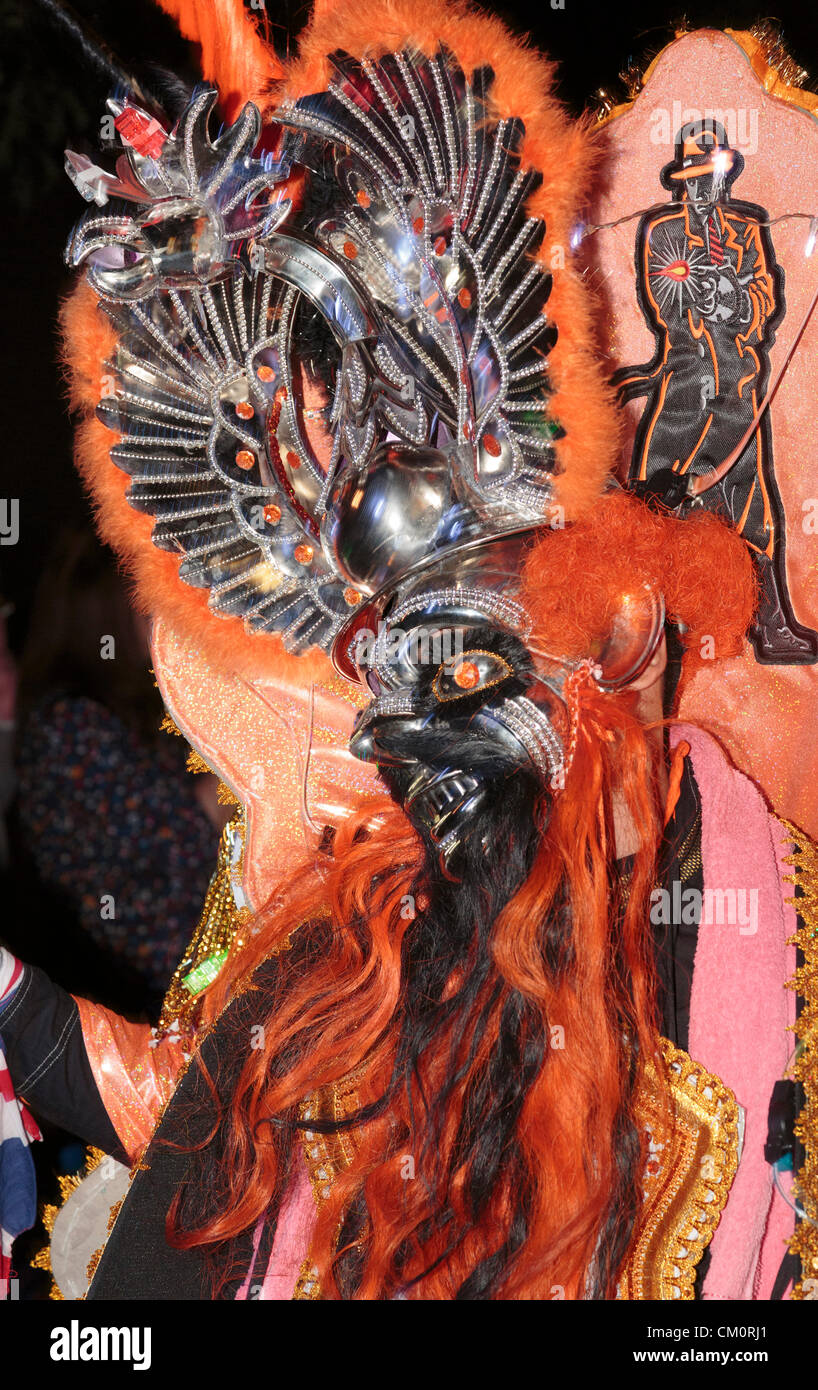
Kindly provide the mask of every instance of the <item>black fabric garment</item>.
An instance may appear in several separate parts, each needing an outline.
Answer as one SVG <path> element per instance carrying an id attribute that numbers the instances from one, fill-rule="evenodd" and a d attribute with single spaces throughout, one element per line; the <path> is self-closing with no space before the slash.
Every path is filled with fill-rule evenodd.
<path id="1" fill-rule="evenodd" d="M 132 1181 L 126 1200 L 107 1242 L 86 1300 L 151 1300 L 192 1301 L 212 1298 L 211 1277 L 203 1247 L 181 1251 L 168 1245 L 165 1235 L 166 1217 L 174 1197 L 182 1184 L 202 1186 L 202 1162 L 215 1164 L 218 1135 L 205 1151 L 193 1149 L 207 1139 L 216 1118 L 214 1099 L 198 1061 L 194 1060 L 182 1077 Z M 276 957 L 257 971 L 254 981 L 259 987 L 236 997 L 206 1037 L 200 1049 L 200 1060 L 214 1081 L 220 1096 L 227 1096 L 246 1057 L 246 1051 L 224 1048 L 224 1035 L 245 1027 L 249 1046 L 251 1026 L 268 1006 L 267 995 L 278 967 Z M 230 1253 L 237 1272 L 222 1296 L 234 1297 L 251 1261 L 253 1231 L 249 1231 Z M 272 1233 L 267 1233 L 266 1248 L 271 1247 Z"/>
<path id="2" fill-rule="evenodd" d="M 83 1041 L 77 1005 L 73 998 L 36 967 L 24 966 L 22 976 L 15 992 L 0 1013 L 0 1033 L 3 1039 L 8 1067 L 17 1093 L 39 1118 L 67 1130 L 122 1161 L 126 1156 L 103 1104 L 93 1076 Z"/>
<path id="3" fill-rule="evenodd" d="M 217 1125 L 219 1110 L 234 1092 L 251 1043 L 253 1026 L 268 1017 L 272 996 L 283 975 L 304 971 L 309 958 L 326 950 L 329 927 L 326 922 L 304 924 L 294 936 L 291 949 L 264 962 L 253 975 L 252 987 L 236 996 L 201 1043 L 200 1064 L 194 1059 L 181 1079 L 135 1175 L 124 1204 L 104 1250 L 86 1300 L 211 1300 L 214 1296 L 214 1268 L 229 1275 L 218 1295 L 220 1300 L 233 1300 L 251 1265 L 254 1232 L 250 1229 L 229 1245 L 214 1250 L 210 1259 L 202 1246 L 185 1252 L 169 1246 L 165 1234 L 166 1215 L 180 1186 L 184 1196 L 182 1215 L 185 1226 L 219 1209 L 219 1181 L 224 1181 L 220 1165 L 224 1128 Z M 265 1221 L 251 1277 L 262 1282 L 275 1234 L 275 1219 Z M 293 1130 L 289 1148 L 294 1161 L 299 1146 Z M 216 1089 L 217 1103 L 201 1069 L 206 1069 Z M 215 1137 L 203 1147 L 197 1148 L 215 1129 Z M 280 1197 L 290 1174 L 283 1174 Z"/>
<path id="4" fill-rule="evenodd" d="M 658 1001 L 661 1012 L 663 1034 L 679 1048 L 688 1051 L 691 994 L 704 884 L 701 845 L 701 800 L 691 761 L 689 757 L 684 762 L 677 803 L 664 835 L 659 858 L 659 883 L 671 896 L 671 921 L 656 925 L 655 943 L 658 983 Z M 693 1298 L 700 1301 L 704 1283 L 711 1261 L 711 1251 L 708 1245 L 697 1267 Z M 698 890 L 695 896 L 688 896 L 682 913 L 677 912 L 676 903 L 682 903 L 681 894 L 690 889 Z M 674 883 L 680 886 L 674 902 Z"/>
<path id="5" fill-rule="evenodd" d="M 686 1052 L 688 1045 L 691 989 L 703 890 L 703 875 L 701 851 L 701 801 L 690 758 L 684 764 L 677 805 L 665 831 L 659 853 L 657 884 L 668 896 L 661 912 L 658 901 L 652 908 L 652 916 L 667 918 L 654 922 L 654 936 L 660 1033 Z M 626 900 L 633 868 L 633 856 L 627 856 L 615 862 L 616 889 L 623 904 Z M 697 895 L 688 900 L 683 914 L 678 911 L 682 893 L 691 888 L 699 890 Z"/>
<path id="6" fill-rule="evenodd" d="M 658 874 L 659 884 L 670 896 L 670 921 L 655 923 L 655 945 L 658 982 L 658 1000 L 661 1013 L 661 1032 L 676 1046 L 687 1051 L 689 1038 L 690 1004 L 694 964 L 704 887 L 701 845 L 701 799 L 689 756 L 684 763 L 678 799 L 673 815 L 666 828 L 659 856 Z"/>

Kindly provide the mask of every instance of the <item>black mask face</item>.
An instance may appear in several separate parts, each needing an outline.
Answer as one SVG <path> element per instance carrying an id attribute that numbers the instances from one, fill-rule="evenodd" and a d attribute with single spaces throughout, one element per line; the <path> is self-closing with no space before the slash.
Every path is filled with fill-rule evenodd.
<path id="1" fill-rule="evenodd" d="M 431 627 L 429 615 L 415 615 L 414 625 L 393 638 L 391 662 L 378 664 L 383 691 L 359 717 L 350 746 L 356 756 L 375 763 L 394 796 L 437 855 L 441 869 L 448 878 L 457 878 L 462 868 L 464 846 L 480 832 L 490 811 L 519 777 L 529 786 L 533 800 L 549 769 L 553 777 L 561 758 L 561 746 L 548 718 L 548 706 L 557 698 L 536 682 L 529 653 L 517 638 L 490 625 L 466 628 L 447 624 L 445 614 L 437 611 Z M 525 693 L 536 685 L 536 705 Z"/>

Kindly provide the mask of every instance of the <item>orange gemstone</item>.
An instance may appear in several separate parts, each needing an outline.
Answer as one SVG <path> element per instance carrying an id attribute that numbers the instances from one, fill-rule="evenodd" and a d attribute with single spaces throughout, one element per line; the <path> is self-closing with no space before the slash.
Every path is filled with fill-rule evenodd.
<path id="1" fill-rule="evenodd" d="M 436 239 L 434 246 L 434 251 L 437 256 L 442 256 L 446 250 L 446 242 L 445 237 L 441 236 Z"/>
<path id="2" fill-rule="evenodd" d="M 474 663 L 467 661 L 463 661 L 457 667 L 454 673 L 454 680 L 456 685 L 461 689 L 468 690 L 475 688 L 479 682 L 480 678 L 480 674 L 478 668 Z"/>
<path id="3" fill-rule="evenodd" d="M 458 300 L 460 304 L 464 309 L 468 309 L 471 305 L 472 301 L 472 296 L 470 291 L 463 287 L 458 294 Z"/>
<path id="4" fill-rule="evenodd" d="M 314 553 L 313 548 L 306 544 L 299 544 L 294 551 L 294 557 L 299 564 L 305 565 L 309 565 L 312 560 Z"/>
<path id="5" fill-rule="evenodd" d="M 289 467 L 293 470 L 295 470 L 301 467 L 301 461 L 298 455 L 292 451 L 288 451 L 286 455 L 286 461 Z"/>
<path id="6" fill-rule="evenodd" d="M 266 364 L 261 364 L 257 370 L 257 375 L 259 379 L 265 382 L 268 382 L 274 379 L 275 375 L 273 368 Z"/>
<path id="7" fill-rule="evenodd" d="M 484 447 L 489 454 L 494 457 L 499 457 L 502 451 L 502 447 L 496 437 L 488 433 L 483 435 L 482 442 Z"/>
<path id="8" fill-rule="evenodd" d="M 256 460 L 255 455 L 250 451 L 245 449 L 237 452 L 235 459 L 237 465 L 244 470 L 248 470 L 254 467 Z"/>
<path id="9" fill-rule="evenodd" d="M 369 195 L 362 189 L 356 193 L 356 198 L 360 206 L 367 209 L 370 205 L 371 201 Z"/>
<path id="10" fill-rule="evenodd" d="M 254 407 L 247 401 L 238 401 L 235 406 L 236 413 L 241 419 L 248 420 L 252 418 L 255 414 Z"/>
<path id="11" fill-rule="evenodd" d="M 275 504 L 267 504 L 263 510 L 264 519 L 268 524 L 275 525 L 280 521 L 282 514 L 281 508 Z"/>
<path id="12" fill-rule="evenodd" d="M 358 256 L 358 250 L 354 243 L 350 241 L 346 241 L 343 246 L 343 250 L 346 257 L 353 260 Z"/>
<path id="13" fill-rule="evenodd" d="M 423 233 L 424 225 L 424 219 L 419 216 L 413 220 L 413 231 L 417 234 Z"/>
<path id="14" fill-rule="evenodd" d="M 357 606 L 361 600 L 361 593 L 356 589 L 352 587 L 347 587 L 344 591 L 344 598 L 346 603 L 352 607 Z"/>

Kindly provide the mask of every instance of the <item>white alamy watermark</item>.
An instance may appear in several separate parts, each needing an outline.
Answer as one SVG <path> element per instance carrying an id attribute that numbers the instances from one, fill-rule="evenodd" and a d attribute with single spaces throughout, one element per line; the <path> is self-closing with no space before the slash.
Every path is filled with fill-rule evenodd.
<path id="1" fill-rule="evenodd" d="M 676 879 L 670 889 L 656 887 L 651 894 L 650 920 L 655 925 L 691 925 L 695 924 L 737 926 L 740 935 L 755 935 L 758 927 L 758 902 L 759 892 L 757 888 L 716 888 L 708 887 L 703 890 L 693 887 L 683 888 L 681 882 Z"/>
<path id="2" fill-rule="evenodd" d="M 675 145 L 677 134 L 684 126 L 695 123 L 712 123 L 723 128 L 730 147 L 752 155 L 758 151 L 758 135 L 759 113 L 758 108 L 698 108 L 685 106 L 675 99 L 671 107 L 656 107 L 650 113 L 650 143 L 671 147 Z"/>
<path id="3" fill-rule="evenodd" d="M 72 1320 L 68 1326 L 56 1326 L 51 1333 L 50 1358 L 54 1361 L 116 1361 L 131 1362 L 134 1370 L 148 1370 L 151 1365 L 151 1327 L 105 1327 L 87 1326 L 81 1327 L 78 1320 Z"/>
<path id="4" fill-rule="evenodd" d="M 461 659 L 464 649 L 462 630 L 448 628 L 435 628 L 419 627 L 408 631 L 380 622 L 377 633 L 368 628 L 361 628 L 354 636 L 354 658 L 360 665 L 371 666 L 377 661 L 387 665 L 400 659 L 416 667 L 430 665 L 452 667 Z"/>

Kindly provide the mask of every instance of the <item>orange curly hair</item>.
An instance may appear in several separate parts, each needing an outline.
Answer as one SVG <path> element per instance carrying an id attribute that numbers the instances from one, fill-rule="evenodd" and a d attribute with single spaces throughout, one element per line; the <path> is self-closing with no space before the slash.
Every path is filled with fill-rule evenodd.
<path id="1" fill-rule="evenodd" d="M 663 595 L 668 617 L 684 625 L 684 681 L 699 667 L 739 653 L 756 604 L 756 582 L 749 550 L 739 536 L 717 517 L 703 511 L 681 521 L 666 510 L 654 511 L 631 494 L 615 491 L 602 499 L 591 515 L 545 535 L 529 552 L 523 570 L 522 597 L 543 648 L 577 660 L 591 653 L 608 631 L 622 595 L 643 583 Z"/>

